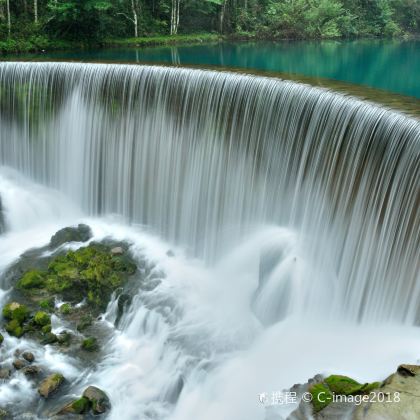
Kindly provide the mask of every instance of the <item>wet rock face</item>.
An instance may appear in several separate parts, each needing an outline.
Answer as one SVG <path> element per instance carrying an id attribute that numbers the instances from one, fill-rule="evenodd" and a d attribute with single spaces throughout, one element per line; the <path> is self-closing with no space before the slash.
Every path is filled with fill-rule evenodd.
<path id="1" fill-rule="evenodd" d="M 84 224 L 80 224 L 76 227 L 67 227 L 60 230 L 54 234 L 50 241 L 50 248 L 56 248 L 66 243 L 71 242 L 86 242 L 92 238 L 92 232 L 89 226 Z"/>

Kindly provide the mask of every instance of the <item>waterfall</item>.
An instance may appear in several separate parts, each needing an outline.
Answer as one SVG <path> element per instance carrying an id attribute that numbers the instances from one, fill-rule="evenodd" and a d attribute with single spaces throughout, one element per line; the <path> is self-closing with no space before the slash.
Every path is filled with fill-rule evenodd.
<path id="1" fill-rule="evenodd" d="M 419 321 L 420 202 L 419 197 L 420 161 L 420 123 L 417 119 L 356 98 L 319 88 L 277 79 L 221 72 L 145 66 L 59 63 L 0 63 L 0 163 L 16 169 L 35 181 L 60 191 L 91 215 L 118 214 L 128 222 L 145 226 L 166 240 L 188 249 L 191 255 L 202 258 L 210 265 L 264 226 L 285 227 L 294 233 L 300 254 L 304 255 L 309 270 L 302 284 L 291 286 L 299 289 L 301 303 L 293 310 L 304 316 L 315 314 L 354 321 L 393 321 L 411 324 Z"/>

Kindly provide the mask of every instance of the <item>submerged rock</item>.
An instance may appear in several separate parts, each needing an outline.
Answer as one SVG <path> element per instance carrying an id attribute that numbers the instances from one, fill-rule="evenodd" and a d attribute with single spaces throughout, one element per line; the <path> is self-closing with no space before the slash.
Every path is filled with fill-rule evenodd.
<path id="1" fill-rule="evenodd" d="M 64 376 L 58 373 L 54 373 L 43 380 L 40 384 L 38 388 L 38 391 L 41 396 L 47 399 L 48 398 L 57 391 L 64 381 Z"/>
<path id="2" fill-rule="evenodd" d="M 18 370 L 22 369 L 27 366 L 27 362 L 19 359 L 17 359 L 12 362 L 12 363 L 15 369 Z"/>
<path id="3" fill-rule="evenodd" d="M 104 413 L 109 410 L 111 406 L 110 401 L 108 397 L 105 392 L 98 388 L 94 386 L 88 386 L 83 393 L 83 397 L 87 399 L 90 403 L 92 407 L 92 411 L 96 414 L 100 414 Z"/>
<path id="4" fill-rule="evenodd" d="M 60 230 L 53 235 L 50 241 L 50 248 L 56 248 L 66 243 L 71 242 L 86 242 L 92 238 L 92 232 L 89 226 L 84 224 L 80 224 L 76 227 L 67 227 Z"/>
<path id="5" fill-rule="evenodd" d="M 35 360 L 35 357 L 33 353 L 28 351 L 26 351 L 22 353 L 22 358 L 31 363 Z"/>
<path id="6" fill-rule="evenodd" d="M 0 379 L 2 380 L 6 380 L 10 378 L 11 374 L 11 369 L 7 368 L 1 368 L 0 371 Z"/>
<path id="7" fill-rule="evenodd" d="M 23 368 L 22 368 L 21 372 L 27 376 L 28 377 L 34 377 L 40 374 L 42 370 L 41 369 L 40 367 L 34 365 L 30 365 Z"/>

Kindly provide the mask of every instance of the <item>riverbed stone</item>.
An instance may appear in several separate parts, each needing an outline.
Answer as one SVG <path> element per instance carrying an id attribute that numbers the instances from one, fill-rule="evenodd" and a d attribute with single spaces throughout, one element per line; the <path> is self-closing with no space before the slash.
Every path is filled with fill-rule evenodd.
<path id="1" fill-rule="evenodd" d="M 52 395 L 57 392 L 57 391 L 64 381 L 64 376 L 59 373 L 55 373 L 50 375 L 46 378 L 39 384 L 38 391 L 40 395 L 46 399 L 48 399 Z"/>

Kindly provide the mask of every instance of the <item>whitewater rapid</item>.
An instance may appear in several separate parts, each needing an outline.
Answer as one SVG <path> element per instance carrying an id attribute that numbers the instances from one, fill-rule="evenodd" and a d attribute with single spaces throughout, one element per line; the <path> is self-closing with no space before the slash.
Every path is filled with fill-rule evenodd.
<path id="1" fill-rule="evenodd" d="M 363 382 L 384 379 L 400 362 L 415 363 L 419 361 L 420 340 L 417 328 L 395 324 L 361 325 L 340 322 L 327 324 L 322 317 L 305 319 L 294 312 L 294 306 L 300 307 L 299 293 L 305 279 L 313 274 L 299 245 L 296 233 L 289 229 L 275 226 L 263 227 L 210 267 L 202 260 L 189 257 L 185 250 L 160 238 L 141 226 L 128 226 L 111 218 L 87 218 L 77 206 L 58 192 L 34 183 L 9 168 L 0 168 L 0 189 L 8 230 L 0 239 L 0 263 L 3 270 L 28 248 L 44 246 L 59 228 L 83 222 L 91 226 L 96 241 L 108 237 L 131 242 L 130 252 L 153 263 L 163 280 L 152 291 L 138 288 L 129 311 L 123 317 L 118 328 L 114 328 L 115 306 L 112 301 L 101 322 L 112 330 L 111 338 L 97 367 L 85 370 L 74 360 L 55 351 L 53 346 L 39 346 L 29 340 L 6 337 L 1 349 L 4 362 L 11 361 L 15 349 L 24 347 L 33 351 L 41 365 L 60 372 L 73 383 L 73 398 L 88 384 L 95 384 L 108 392 L 113 408 L 108 417 L 112 419 L 212 420 L 217 419 L 265 420 L 284 418 L 297 406 L 266 406 L 258 401 L 259 394 L 284 390 L 296 383 L 302 383 L 319 373 L 334 373 L 347 374 Z M 36 389 L 22 374 L 12 382 L 0 384 L 0 404 L 24 405 L 37 398 Z M 281 250 L 281 257 L 269 274 L 257 300 L 255 295 L 261 275 L 261 254 L 268 249 Z M 279 323 L 272 304 L 285 293 L 285 281 L 290 283 L 289 307 Z M 1 289 L 1 305 L 7 301 L 7 290 Z"/>

